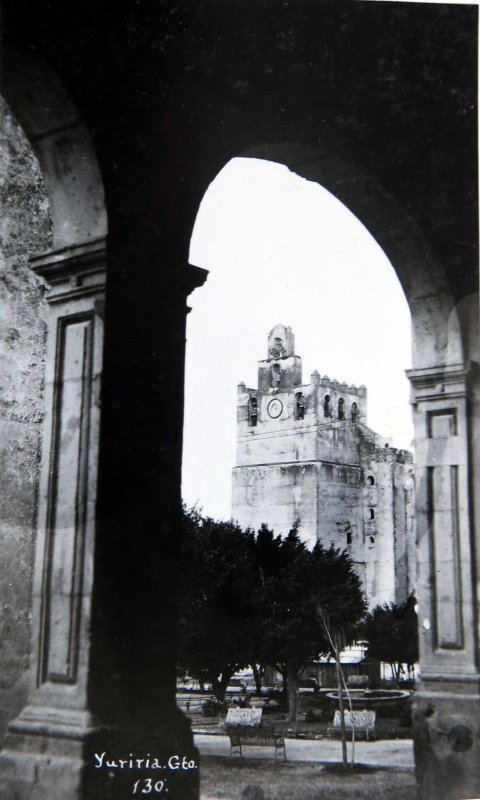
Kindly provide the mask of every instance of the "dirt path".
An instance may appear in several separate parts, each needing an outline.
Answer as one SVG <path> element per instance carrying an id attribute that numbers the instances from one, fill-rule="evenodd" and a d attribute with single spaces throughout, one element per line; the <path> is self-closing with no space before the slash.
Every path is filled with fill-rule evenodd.
<path id="1" fill-rule="evenodd" d="M 355 743 L 355 762 L 372 766 L 386 768 L 391 767 L 403 769 L 414 769 L 413 746 L 412 740 L 381 740 L 369 742 L 362 741 Z M 331 763 L 339 762 L 341 758 L 341 743 L 337 740 L 308 740 L 286 739 L 286 749 L 288 761 L 298 762 Z M 229 756 L 230 752 L 229 740 L 227 736 L 217 735 L 195 734 L 195 743 L 199 750 L 201 755 Z M 273 748 L 256 746 L 245 749 L 246 759 L 274 759 Z M 351 745 L 348 744 L 349 756 Z"/>

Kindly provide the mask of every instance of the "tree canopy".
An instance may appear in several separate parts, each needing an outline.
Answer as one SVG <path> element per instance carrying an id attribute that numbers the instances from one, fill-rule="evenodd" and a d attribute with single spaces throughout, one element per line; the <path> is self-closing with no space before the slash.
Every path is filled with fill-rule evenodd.
<path id="1" fill-rule="evenodd" d="M 390 664 L 396 681 L 400 679 L 401 665 L 406 664 L 410 669 L 419 660 L 418 635 L 418 622 L 415 608 L 416 602 L 414 595 L 410 595 L 405 602 L 401 604 L 387 603 L 376 607 L 367 615 L 365 626 L 365 637 L 368 642 L 368 656 Z"/>
<path id="2" fill-rule="evenodd" d="M 230 678 L 237 670 L 248 665 L 251 657 L 251 627 L 256 611 L 258 580 L 254 570 L 255 560 L 255 540 L 253 534 L 232 523 L 216 521 L 193 510 L 184 513 L 183 528 L 182 584 L 181 588 L 179 662 L 180 668 L 202 681 L 211 682 L 216 698 L 222 700 Z"/>
<path id="3" fill-rule="evenodd" d="M 366 614 L 366 603 L 362 593 L 360 580 L 347 553 L 341 552 L 333 547 L 325 548 L 319 541 L 311 551 L 301 540 L 295 526 L 283 540 L 264 525 L 257 535 L 257 556 L 262 582 L 261 659 L 266 663 L 276 666 L 287 679 L 291 719 L 295 718 L 296 693 L 300 674 L 309 661 L 323 655 L 335 655 L 319 617 L 320 612 L 328 617 L 330 627 L 340 632 L 345 645 L 351 643 L 355 637 L 358 624 Z"/>
<path id="4" fill-rule="evenodd" d="M 342 630 L 347 641 L 355 635 L 357 625 L 366 613 L 366 604 L 362 594 L 360 580 L 347 553 L 341 552 L 333 547 L 326 548 L 318 541 L 312 551 L 301 541 L 297 529 L 293 528 L 285 539 L 263 526 L 257 535 L 257 558 L 262 580 L 262 588 L 264 619 L 262 640 L 264 653 L 270 663 L 286 661 L 291 658 L 303 665 L 314 656 L 331 654 L 331 646 L 322 627 L 318 623 L 318 612 L 319 606 L 326 611 L 332 626 Z"/>
<path id="5" fill-rule="evenodd" d="M 296 525 L 284 539 L 265 526 L 256 534 L 230 522 L 215 521 L 193 510 L 184 514 L 183 582 L 180 622 L 180 666 L 198 679 L 211 681 L 217 699 L 222 699 L 230 678 L 239 669 L 248 665 L 271 665 L 280 670 L 288 683 L 291 717 L 295 714 L 296 694 L 299 675 L 309 661 L 323 654 L 332 654 L 332 649 L 319 618 L 319 609 L 328 616 L 330 626 L 341 633 L 346 645 L 354 639 L 357 625 L 366 613 L 366 604 L 361 589 L 361 584 L 348 554 L 318 543 L 310 551 L 301 540 Z"/>

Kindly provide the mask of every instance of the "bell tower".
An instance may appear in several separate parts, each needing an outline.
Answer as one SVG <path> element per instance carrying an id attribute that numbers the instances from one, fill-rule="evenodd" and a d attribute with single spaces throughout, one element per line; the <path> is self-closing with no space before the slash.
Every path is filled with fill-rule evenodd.
<path id="1" fill-rule="evenodd" d="M 347 550 L 361 579 L 371 606 L 396 599 L 403 601 L 413 583 L 414 570 L 411 555 L 414 541 L 413 520 L 413 467 L 411 454 L 390 446 L 384 438 L 367 426 L 367 391 L 365 386 L 350 385 L 314 371 L 308 383 L 302 383 L 302 360 L 295 352 L 294 336 L 291 328 L 279 323 L 269 332 L 267 357 L 258 362 L 258 387 L 237 386 L 237 457 L 232 479 L 232 517 L 245 527 L 255 529 L 266 523 L 279 534 L 286 535 L 296 521 L 300 520 L 300 537 L 312 547 L 318 542 Z"/>

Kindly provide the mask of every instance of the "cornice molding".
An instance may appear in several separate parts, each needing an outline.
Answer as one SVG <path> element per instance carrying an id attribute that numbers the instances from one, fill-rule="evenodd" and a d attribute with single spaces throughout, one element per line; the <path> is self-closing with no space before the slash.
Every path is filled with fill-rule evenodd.
<path id="1" fill-rule="evenodd" d="M 82 295 L 94 293 L 105 289 L 107 265 L 107 250 L 105 237 L 40 254 L 30 259 L 31 270 L 48 282 L 51 290 L 47 300 L 51 303 L 68 300 Z M 166 277 L 163 297 L 175 303 L 179 302 L 183 303 L 188 295 L 205 283 L 208 275 L 208 270 L 188 264 Z"/>
<path id="2" fill-rule="evenodd" d="M 106 264 L 106 246 L 105 237 L 95 240 L 47 252 L 31 258 L 30 264 L 33 271 L 52 284 L 68 280 L 77 275 L 105 270 Z"/>
<path id="3" fill-rule="evenodd" d="M 50 251 L 31 258 L 30 263 L 31 269 L 49 283 L 50 291 L 47 298 L 49 303 L 64 302 L 90 294 L 97 294 L 105 290 L 106 282 L 106 238 L 102 238 L 72 246 Z"/>
<path id="4" fill-rule="evenodd" d="M 406 370 L 406 374 L 411 383 L 414 396 L 413 403 L 421 400 L 438 399 L 444 397 L 452 398 L 465 396 L 467 388 L 467 383 L 470 372 L 470 364 L 459 363 L 451 365 L 445 365 L 416 369 Z"/>

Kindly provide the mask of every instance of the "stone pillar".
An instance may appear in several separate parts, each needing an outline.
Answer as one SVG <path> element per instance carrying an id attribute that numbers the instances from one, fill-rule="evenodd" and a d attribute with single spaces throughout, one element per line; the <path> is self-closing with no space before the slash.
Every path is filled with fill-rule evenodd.
<path id="1" fill-rule="evenodd" d="M 32 269 L 50 284 L 46 372 L 45 401 L 46 410 L 42 440 L 42 456 L 33 588 L 31 678 L 29 703 L 18 718 L 10 723 L 1 759 L 3 796 L 50 798 L 65 796 L 77 797 L 74 786 L 81 784 L 81 760 L 95 727 L 86 701 L 89 654 L 89 625 L 92 585 L 92 555 L 94 543 L 103 337 L 103 312 L 105 285 L 105 244 L 99 240 L 31 259 Z"/>
<path id="2" fill-rule="evenodd" d="M 43 441 L 33 598 L 31 684 L 28 706 L 10 724 L 0 762 L 0 796 L 20 800 L 122 800 L 144 790 L 168 796 L 169 800 L 191 800 L 198 795 L 198 761 L 189 725 L 175 704 L 175 579 L 179 556 L 173 544 L 179 537 L 172 521 L 178 514 L 170 486 L 164 502 L 155 501 L 168 479 L 154 468 L 170 458 L 161 452 L 162 430 L 154 418 L 151 437 L 145 435 L 146 424 L 132 414 L 142 400 L 148 420 L 159 403 L 158 394 L 149 385 L 172 379 L 172 370 L 162 365 L 155 376 L 148 368 L 141 374 L 125 344 L 131 342 L 131 354 L 139 351 L 136 332 L 145 340 L 142 319 L 151 327 L 149 350 L 158 353 L 155 330 L 159 293 L 153 292 L 151 308 L 131 305 L 132 317 L 128 331 L 112 300 L 110 348 L 103 348 L 103 319 L 106 269 L 105 246 L 103 239 L 31 259 L 32 269 L 50 284 L 46 380 L 46 410 Z M 175 337 L 185 324 L 186 296 L 206 275 L 202 275 L 182 282 L 166 301 L 177 321 Z M 179 340 L 177 352 L 166 344 L 169 365 L 179 363 L 185 340 Z M 176 768 L 175 757 L 196 763 L 192 769 Z M 107 402 L 100 384 L 106 377 L 107 362 L 110 387 Z M 184 404 L 181 394 L 178 409 L 180 430 Z M 112 420 L 116 408 L 120 409 L 118 430 Z M 103 482 L 104 503 L 99 506 L 98 490 Z M 178 387 L 183 379 L 183 369 L 176 367 Z M 100 404 L 102 408 L 103 440 L 100 435 Z M 168 770 L 168 758 L 174 757 L 173 770 Z"/>
<path id="3" fill-rule="evenodd" d="M 475 552 L 471 511 L 470 461 L 469 374 L 465 364 L 412 370 L 408 374 L 412 385 L 416 448 L 416 505 L 420 655 L 421 677 L 414 704 L 414 733 L 416 766 L 421 800 L 455 800 L 480 796 L 479 688 L 477 614 L 475 587 Z"/>

